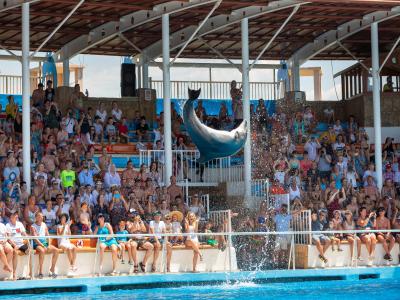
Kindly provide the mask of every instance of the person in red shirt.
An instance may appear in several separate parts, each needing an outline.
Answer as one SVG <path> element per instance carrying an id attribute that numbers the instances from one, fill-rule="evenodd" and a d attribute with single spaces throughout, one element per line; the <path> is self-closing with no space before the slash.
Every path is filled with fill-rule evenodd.
<path id="1" fill-rule="evenodd" d="M 121 122 L 118 126 L 119 138 L 120 142 L 124 143 L 128 143 L 129 139 L 128 132 L 128 128 L 126 124 L 126 118 L 124 117 Z"/>
<path id="2" fill-rule="evenodd" d="M 313 162 L 309 159 L 307 151 L 304 151 L 303 156 L 303 160 L 300 161 L 300 168 L 303 176 L 306 177 L 307 177 L 307 172 L 312 168 L 312 164 Z"/>

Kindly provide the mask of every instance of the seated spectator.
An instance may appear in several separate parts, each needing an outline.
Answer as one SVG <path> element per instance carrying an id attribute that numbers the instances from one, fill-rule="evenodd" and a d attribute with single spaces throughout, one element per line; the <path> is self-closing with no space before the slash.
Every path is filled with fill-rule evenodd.
<path id="1" fill-rule="evenodd" d="M 317 233 L 312 235 L 312 241 L 316 246 L 319 253 L 319 258 L 322 262 L 326 264 L 328 261 L 325 255 L 326 250 L 328 249 L 331 243 L 329 237 L 326 235 L 321 233 Z M 312 231 L 323 231 L 326 227 L 326 215 L 324 211 L 319 211 L 318 213 L 314 211 L 313 211 L 311 216 L 312 218 L 312 224 L 311 222 Z"/>
<path id="2" fill-rule="evenodd" d="M 112 120 L 113 118 L 114 122 L 119 123 L 121 121 L 122 117 L 122 112 L 120 108 L 118 106 L 117 102 L 113 101 L 112 104 L 112 112 L 111 110 Z"/>
<path id="3" fill-rule="evenodd" d="M 145 116 L 143 116 L 140 118 L 140 122 L 136 129 L 136 133 L 138 137 L 138 141 L 141 142 L 149 139 L 149 127 L 147 123 L 146 124 L 146 120 Z"/>
<path id="4" fill-rule="evenodd" d="M 369 215 L 367 215 L 367 211 L 366 207 L 361 207 L 360 210 L 360 215 L 357 221 L 357 229 L 360 230 L 367 230 L 365 231 L 372 230 L 375 226 L 376 228 L 376 213 L 371 211 Z M 361 233 L 360 236 L 361 241 L 365 244 L 369 256 L 368 259 L 368 263 L 370 266 L 373 262 L 375 253 L 375 248 L 377 240 L 376 239 L 376 235 L 373 233 Z"/>
<path id="5" fill-rule="evenodd" d="M 14 212 L 10 217 L 9 221 L 6 225 L 7 236 L 11 238 L 8 241 L 14 251 L 13 256 L 13 280 L 16 280 L 18 260 L 20 253 L 30 256 L 30 251 L 29 240 L 24 239 L 27 235 L 24 225 L 18 220 L 18 212 Z M 29 276 L 32 276 L 31 262 L 29 259 Z M 1 252 L 0 254 L 0 261 L 1 259 Z M 0 231 L 1 233 L 1 228 Z"/>
<path id="6" fill-rule="evenodd" d="M 77 249 L 75 245 L 71 243 L 69 239 L 67 238 L 62 238 L 58 239 L 58 246 L 59 248 L 64 250 L 67 254 L 70 266 L 70 270 L 71 272 L 75 272 L 77 271 L 76 262 L 76 251 Z M 64 213 L 60 215 L 60 223 L 57 227 L 57 235 L 62 236 L 66 236 L 71 235 L 71 232 L 70 227 L 68 222 L 69 220 L 68 214 Z"/>
<path id="7" fill-rule="evenodd" d="M 109 143 L 115 142 L 117 138 L 117 130 L 114 124 L 115 121 L 114 120 L 112 117 L 109 117 L 107 123 L 106 127 L 105 128 L 105 135 L 108 140 Z"/>
<path id="8" fill-rule="evenodd" d="M 56 212 L 53 207 L 52 202 L 52 200 L 47 200 L 46 203 L 46 208 L 42 209 L 42 213 L 44 218 L 44 222 L 46 225 L 49 231 L 49 232 L 54 233 L 56 232 L 56 221 L 57 219 Z"/>
<path id="9" fill-rule="evenodd" d="M 105 173 L 104 180 L 104 186 L 106 189 L 110 189 L 113 186 L 121 187 L 121 181 L 120 176 L 116 170 L 116 166 L 114 164 L 110 164 L 109 169 L 107 173 Z"/>
<path id="10" fill-rule="evenodd" d="M 376 233 L 376 238 L 378 242 L 382 243 L 383 248 L 385 252 L 384 259 L 388 261 L 392 261 L 393 259 L 391 255 L 391 251 L 393 248 L 395 244 L 395 239 L 391 233 L 383 231 L 381 232 Z M 375 229 L 378 230 L 390 230 L 391 228 L 390 220 L 385 216 L 386 211 L 384 207 L 379 207 L 377 211 L 376 225 Z"/>
<path id="11" fill-rule="evenodd" d="M 116 238 L 119 248 L 119 259 L 121 260 L 121 264 L 125 264 L 124 258 L 124 254 L 126 250 L 128 253 L 128 264 L 130 265 L 134 264 L 132 263 L 133 259 L 133 255 L 131 249 L 131 242 L 130 242 L 128 237 L 126 236 L 122 236 Z M 126 224 L 125 220 L 120 220 L 118 226 L 118 231 L 115 233 L 118 235 L 126 235 L 129 233 L 126 229 Z"/>
<path id="12" fill-rule="evenodd" d="M 49 243 L 49 239 L 43 239 L 33 239 L 33 249 L 37 251 L 39 256 L 39 271 L 38 278 L 41 279 L 43 278 L 43 265 L 46 252 L 47 253 L 51 253 L 52 255 L 51 265 L 49 273 L 50 277 L 55 278 L 58 276 L 55 272 L 55 268 L 59 254 L 58 249 Z M 49 232 L 47 227 L 43 220 L 43 215 L 40 211 L 35 214 L 35 221 L 31 227 L 31 236 L 38 236 L 42 237 L 45 236 L 49 236 Z"/>
<path id="13" fill-rule="evenodd" d="M 154 250 L 154 254 L 152 266 L 151 271 L 155 273 L 158 259 L 159 253 L 163 246 L 166 247 L 166 251 L 167 255 L 166 260 L 167 268 L 167 272 L 170 272 L 170 267 L 172 252 L 172 245 L 168 241 L 164 241 L 164 238 L 160 235 L 166 233 L 166 227 L 164 221 L 161 220 L 161 213 L 158 211 L 154 213 L 154 220 L 150 221 L 149 228 L 149 233 L 154 235 L 150 238 L 150 242 L 153 244 Z"/>
<path id="14" fill-rule="evenodd" d="M 99 260 L 99 275 L 102 275 L 103 269 L 104 252 L 107 248 L 111 250 L 112 258 L 112 270 L 111 275 L 116 275 L 117 273 L 116 269 L 117 259 L 117 255 L 118 244 L 116 240 L 112 235 L 114 234 L 112 227 L 109 223 L 106 223 L 103 215 L 99 214 L 97 217 L 98 225 L 95 229 L 94 234 L 105 235 L 109 235 L 109 237 L 105 237 L 99 238 L 100 259 Z"/>
<path id="15" fill-rule="evenodd" d="M 95 117 L 95 121 L 96 121 L 96 117 L 98 117 L 97 120 L 99 120 L 99 122 L 97 122 L 103 126 L 104 126 L 107 119 L 107 111 L 104 106 L 104 102 L 99 102 L 99 105 L 97 109 L 96 110 Z"/>
<path id="16" fill-rule="evenodd" d="M 344 237 L 344 239 L 348 241 L 350 250 L 350 255 L 352 263 L 353 263 L 355 259 L 354 256 L 354 243 L 356 243 L 357 249 L 357 260 L 361 262 L 363 260 L 361 256 L 361 241 L 357 234 L 351 233 L 345 233 L 343 237 Z M 351 211 L 347 210 L 346 212 L 345 210 L 345 217 L 342 223 L 342 229 L 348 231 L 357 229 L 356 228 L 356 223 L 354 222 L 353 215 Z"/>
<path id="17" fill-rule="evenodd" d="M 7 240 L 7 236 L 8 236 L 6 227 L 7 226 L 2 223 L 0 223 L 0 261 L 2 262 L 3 266 L 3 270 L 7 272 L 12 273 L 13 277 L 14 278 L 15 278 L 14 271 L 11 265 L 10 264 L 13 259 L 13 249 Z"/>
<path id="18" fill-rule="evenodd" d="M 191 212 L 189 212 L 186 217 L 184 222 L 185 226 L 185 232 L 190 234 L 190 235 L 186 237 L 186 240 L 185 245 L 193 250 L 194 255 L 193 256 L 193 264 L 192 269 L 194 273 L 198 270 L 196 269 L 198 260 L 200 257 L 200 261 L 203 261 L 203 257 L 199 249 L 199 242 L 197 234 L 198 230 L 199 219 L 197 219 L 195 214 Z"/>
<path id="19" fill-rule="evenodd" d="M 118 133 L 119 141 L 122 143 L 128 143 L 129 139 L 128 132 L 127 122 L 125 117 L 123 117 L 120 124 L 118 126 Z"/>
<path id="20" fill-rule="evenodd" d="M 201 203 L 199 201 L 199 196 L 198 194 L 194 194 L 192 197 L 190 205 L 188 209 L 188 211 L 192 212 L 193 213 L 199 218 L 201 219 L 204 215 L 205 213 L 205 209 Z"/>

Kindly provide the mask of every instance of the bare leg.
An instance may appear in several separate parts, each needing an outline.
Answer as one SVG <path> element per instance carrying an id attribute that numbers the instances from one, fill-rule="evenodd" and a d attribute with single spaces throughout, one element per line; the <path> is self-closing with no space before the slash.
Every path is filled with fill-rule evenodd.
<path id="1" fill-rule="evenodd" d="M 12 272 L 12 268 L 10 266 L 8 262 L 7 257 L 5 253 L 3 245 L 0 245 L 0 259 L 4 266 L 3 269 L 7 272 Z"/>
<path id="2" fill-rule="evenodd" d="M 156 269 L 157 262 L 159 255 L 161 247 L 161 244 L 158 242 L 157 241 L 154 245 L 154 253 L 152 267 L 152 271 L 155 271 Z"/>
<path id="3" fill-rule="evenodd" d="M 196 272 L 196 268 L 198 259 L 201 254 L 199 250 L 198 243 L 194 242 L 190 240 L 187 240 L 186 243 L 187 246 L 192 248 L 194 252 L 193 261 L 193 272 Z"/>
<path id="4" fill-rule="evenodd" d="M 53 273 L 54 273 L 55 269 L 55 265 L 56 265 L 59 254 L 58 249 L 55 247 L 51 245 L 48 248 L 48 250 L 51 254 L 52 252 L 52 258 L 50 271 Z"/>
<path id="5" fill-rule="evenodd" d="M 37 253 L 38 251 L 39 261 L 39 275 L 42 274 L 43 274 L 43 266 L 46 249 L 41 246 L 37 246 L 36 249 Z"/>
<path id="6" fill-rule="evenodd" d="M 170 266 L 172 254 L 172 244 L 168 242 L 167 241 L 166 247 L 167 245 L 167 272 L 170 272 Z"/>
<path id="7" fill-rule="evenodd" d="M 137 258 L 137 246 L 138 246 L 136 242 L 134 241 L 129 242 L 131 243 L 131 253 L 133 261 L 135 266 L 137 266 L 138 263 Z"/>
<path id="8" fill-rule="evenodd" d="M 116 270 L 117 256 L 118 256 L 117 253 L 117 247 L 114 243 L 112 246 L 111 244 L 112 258 L 113 272 L 117 271 Z"/>

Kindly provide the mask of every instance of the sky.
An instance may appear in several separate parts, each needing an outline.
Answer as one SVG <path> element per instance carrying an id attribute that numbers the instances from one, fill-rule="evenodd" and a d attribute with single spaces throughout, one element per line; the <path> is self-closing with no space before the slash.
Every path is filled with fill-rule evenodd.
<path id="1" fill-rule="evenodd" d="M 91 55 L 79 55 L 71 59 L 70 63 L 84 66 L 83 83 L 82 90 L 88 89 L 90 96 L 103 97 L 120 97 L 120 65 L 123 59 L 122 57 L 114 57 Z M 322 67 L 322 100 L 339 100 L 341 96 L 341 85 L 339 77 L 336 79 L 334 85 L 333 75 L 356 62 L 355 61 L 309 61 L 302 65 L 302 67 Z M 194 81 L 209 81 L 209 70 L 206 68 L 171 68 L 171 80 Z M 212 69 L 212 81 L 229 81 L 234 80 L 241 81 L 241 73 L 235 69 Z M 21 64 L 16 61 L 10 61 L 0 60 L 0 75 L 21 75 Z M 263 82 L 272 82 L 272 70 L 253 69 L 250 73 L 250 81 Z M 313 81 L 312 77 L 301 77 L 301 90 L 305 91 L 308 100 L 314 100 L 313 85 Z M 162 80 L 162 71 L 157 67 L 149 67 L 149 75 L 154 80 Z M 260 61 L 260 63 L 280 63 L 276 61 Z M 195 60 L 179 59 L 177 61 L 193 62 Z M 36 67 L 38 63 L 31 63 L 31 67 Z M 225 62 L 222 60 L 212 60 L 215 62 Z M 205 62 L 208 60 L 197 60 L 197 62 Z M 0 54 L 5 54 L 2 50 Z"/>

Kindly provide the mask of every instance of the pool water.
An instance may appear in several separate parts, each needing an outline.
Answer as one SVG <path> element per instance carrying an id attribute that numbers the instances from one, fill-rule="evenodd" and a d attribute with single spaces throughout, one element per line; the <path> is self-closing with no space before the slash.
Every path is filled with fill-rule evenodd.
<path id="1" fill-rule="evenodd" d="M 278 283 L 258 284 L 250 282 L 242 282 L 235 284 L 231 284 L 196 286 L 187 286 L 171 288 L 138 289 L 134 290 L 120 290 L 89 295 L 80 293 L 70 293 L 31 295 L 17 295 L 0 297 L 0 299 L 27 300 L 25 299 L 36 300 L 58 299 L 67 300 L 91 300 L 98 299 L 102 300 L 111 299 L 125 300 L 132 299 L 177 299 L 181 300 L 186 299 L 244 299 L 248 300 L 259 299 L 279 299 L 283 297 L 286 299 L 339 299 L 343 300 L 348 299 L 361 299 L 365 300 L 372 299 L 400 299 L 400 279 L 368 279 L 359 281 L 326 281 L 283 283 Z"/>

